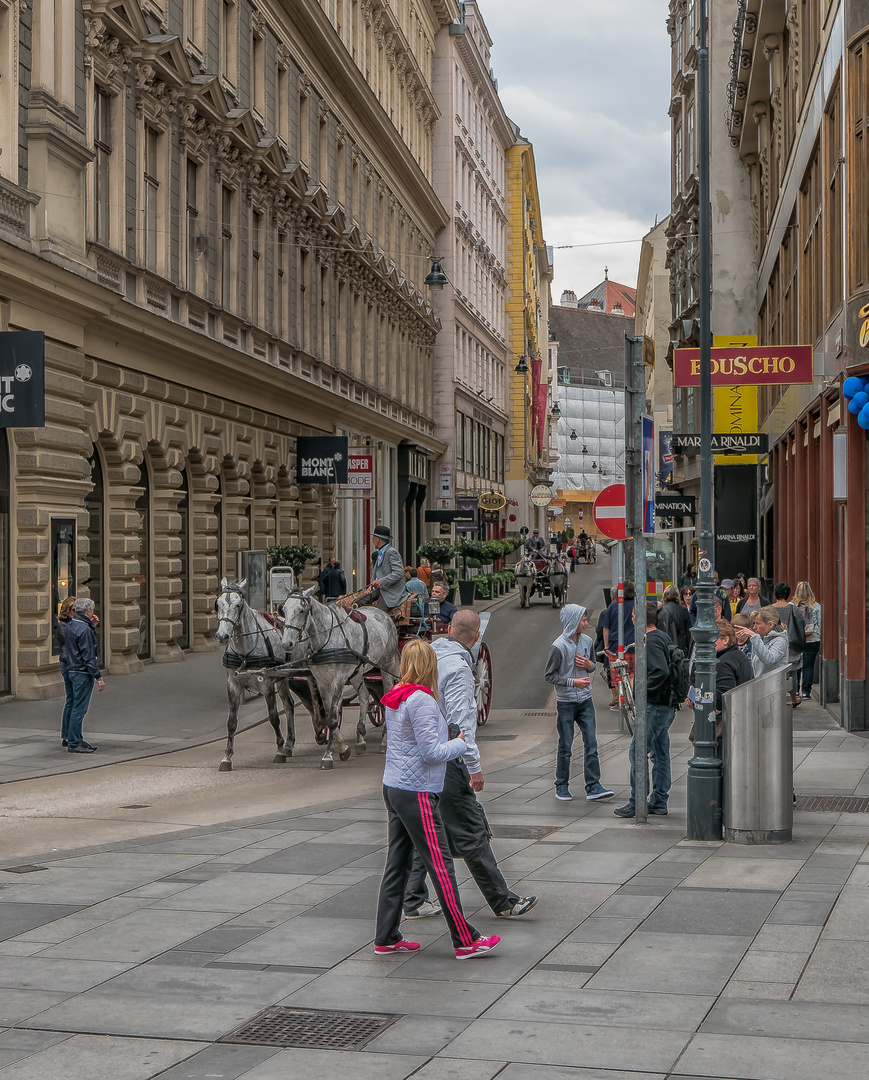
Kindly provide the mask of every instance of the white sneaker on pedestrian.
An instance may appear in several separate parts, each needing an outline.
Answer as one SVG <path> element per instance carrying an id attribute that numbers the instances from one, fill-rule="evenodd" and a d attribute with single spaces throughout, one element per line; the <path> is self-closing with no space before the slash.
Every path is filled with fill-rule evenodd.
<path id="1" fill-rule="evenodd" d="M 409 912 L 405 912 L 404 919 L 414 919 L 435 916 L 441 916 L 442 910 L 438 902 L 424 901 L 415 911 Z"/>
<path id="2" fill-rule="evenodd" d="M 505 918 L 508 917 L 515 917 L 524 915 L 535 907 L 538 902 L 538 897 L 533 895 L 528 897 L 518 899 L 511 907 L 498 913 L 497 917 Z"/>

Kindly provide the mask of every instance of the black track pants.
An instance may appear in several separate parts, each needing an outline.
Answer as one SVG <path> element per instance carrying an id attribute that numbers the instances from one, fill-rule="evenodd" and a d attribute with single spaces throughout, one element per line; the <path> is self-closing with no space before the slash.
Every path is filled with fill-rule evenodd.
<path id="1" fill-rule="evenodd" d="M 455 947 L 467 946 L 480 937 L 479 932 L 464 919 L 445 831 L 438 810 L 438 794 L 410 791 L 383 786 L 383 796 L 388 812 L 388 853 L 378 902 L 375 945 L 395 944 L 403 937 L 400 929 L 403 902 L 414 849 L 418 851 L 435 887 Z"/>
<path id="2" fill-rule="evenodd" d="M 484 811 L 469 784 L 470 779 L 467 767 L 463 762 L 454 761 L 447 764 L 444 787 L 440 799 L 439 808 L 452 856 L 463 860 L 492 911 L 498 915 L 512 906 L 521 898 L 510 889 L 498 865 L 490 843 L 489 826 Z M 429 896 L 425 881 L 426 870 L 420 857 L 415 854 L 405 896 L 404 909 L 408 913 L 417 909 Z"/>

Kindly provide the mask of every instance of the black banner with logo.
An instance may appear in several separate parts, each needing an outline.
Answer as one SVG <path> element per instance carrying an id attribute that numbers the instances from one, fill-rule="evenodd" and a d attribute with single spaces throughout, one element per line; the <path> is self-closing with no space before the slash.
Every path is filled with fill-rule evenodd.
<path id="1" fill-rule="evenodd" d="M 299 484 L 321 484 L 328 485 L 348 483 L 348 437 L 306 437 L 302 436 L 297 439 L 297 470 L 296 479 Z"/>
<path id="2" fill-rule="evenodd" d="M 0 333 L 0 428 L 40 427 L 45 425 L 44 350 L 44 332 L 10 331 Z"/>
<path id="3" fill-rule="evenodd" d="M 714 475 L 715 521 L 715 567 L 721 580 L 734 577 L 740 572 L 753 577 L 758 571 L 757 517 L 757 467 L 753 465 L 731 465 L 715 467 Z"/>

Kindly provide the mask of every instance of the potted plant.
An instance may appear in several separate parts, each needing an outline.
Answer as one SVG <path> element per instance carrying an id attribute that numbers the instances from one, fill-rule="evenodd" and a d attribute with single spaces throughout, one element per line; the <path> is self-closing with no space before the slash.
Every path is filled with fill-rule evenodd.
<path id="1" fill-rule="evenodd" d="M 275 545 L 267 548 L 268 567 L 279 566 L 289 566 L 293 570 L 297 583 L 304 571 L 307 563 L 317 558 L 317 551 L 308 544 L 300 545 Z"/>
<path id="2" fill-rule="evenodd" d="M 458 585 L 460 601 L 463 606 L 473 606 L 476 592 L 477 579 L 463 580 L 459 580 Z"/>
<path id="3" fill-rule="evenodd" d="M 418 558 L 427 558 L 432 565 L 436 564 L 443 568 L 451 562 L 455 554 L 455 548 L 449 541 L 439 538 L 435 538 L 420 544 L 416 553 Z"/>
<path id="4" fill-rule="evenodd" d="M 481 599 L 489 599 L 491 594 L 491 579 L 489 575 L 481 575 L 474 580 L 477 596 Z"/>

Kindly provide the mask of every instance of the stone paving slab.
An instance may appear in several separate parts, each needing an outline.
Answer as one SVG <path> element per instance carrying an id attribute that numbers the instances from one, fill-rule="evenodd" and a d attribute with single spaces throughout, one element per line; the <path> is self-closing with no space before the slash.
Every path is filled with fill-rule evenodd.
<path id="1" fill-rule="evenodd" d="M 49 1080 L 58 1077 L 68 1080 L 95 1080 L 100 1077 L 115 1080 L 148 1080 L 195 1053 L 199 1048 L 198 1044 L 184 1041 L 105 1038 L 77 1035 L 38 1052 L 3 1069 L 4 1080 Z"/>
<path id="2" fill-rule="evenodd" d="M 679 1062 L 680 1068 L 691 1071 L 699 1077 L 732 1078 L 736 1080 L 819 1080 L 824 1077 L 844 1077 L 865 1075 L 867 1050 L 864 1044 L 838 1041 L 759 1037 L 731 1034 L 723 1035 L 701 1032 L 695 1038 Z"/>

